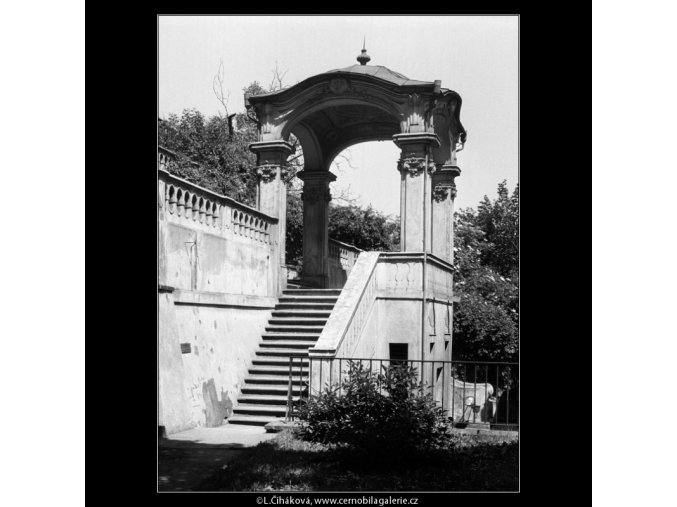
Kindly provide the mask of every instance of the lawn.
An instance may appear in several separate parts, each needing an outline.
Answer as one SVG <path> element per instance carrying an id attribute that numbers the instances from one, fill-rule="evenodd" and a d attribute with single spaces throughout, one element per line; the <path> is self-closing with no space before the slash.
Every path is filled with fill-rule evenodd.
<path id="1" fill-rule="evenodd" d="M 518 487 L 518 443 L 486 442 L 469 435 L 455 435 L 452 449 L 428 452 L 413 456 L 375 456 L 340 447 L 306 442 L 299 439 L 290 431 L 284 431 L 274 439 L 241 451 L 240 455 L 202 483 L 196 490 L 205 491 L 454 491 L 516 491 Z"/>

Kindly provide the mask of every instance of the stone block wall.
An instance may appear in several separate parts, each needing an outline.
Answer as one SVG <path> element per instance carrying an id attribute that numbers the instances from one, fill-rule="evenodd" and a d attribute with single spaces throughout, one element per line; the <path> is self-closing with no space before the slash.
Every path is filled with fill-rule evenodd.
<path id="1" fill-rule="evenodd" d="M 277 219 L 169 174 L 160 169 L 158 183 L 158 284 L 160 288 L 158 304 L 158 422 L 169 434 L 198 426 L 219 426 L 229 416 L 243 380 L 280 291 L 279 245 L 277 239 Z"/>

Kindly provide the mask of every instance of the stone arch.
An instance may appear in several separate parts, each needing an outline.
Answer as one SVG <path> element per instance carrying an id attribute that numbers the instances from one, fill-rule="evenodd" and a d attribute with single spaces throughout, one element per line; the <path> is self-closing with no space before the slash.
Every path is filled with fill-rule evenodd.
<path id="1" fill-rule="evenodd" d="M 257 154 L 257 172 L 267 177 L 259 177 L 258 208 L 279 218 L 274 243 L 284 245 L 285 234 L 286 194 L 280 166 L 284 166 L 293 148 L 287 141 L 292 133 L 303 147 L 304 167 L 297 175 L 303 182 L 304 236 L 304 277 L 311 286 L 326 287 L 328 258 L 327 219 L 330 195 L 329 184 L 337 177 L 329 171 L 331 163 L 342 150 L 362 142 L 392 140 L 402 153 L 396 167 L 400 173 L 400 197 L 403 211 L 400 223 L 409 223 L 408 234 L 402 238 L 403 250 L 416 251 L 429 248 L 430 234 L 416 235 L 416 230 L 430 229 L 431 204 L 423 197 L 430 194 L 428 177 L 417 178 L 422 172 L 427 175 L 436 171 L 454 172 L 456 145 L 465 141 L 465 132 L 459 118 L 461 100 L 457 93 L 441 87 L 441 82 L 413 80 L 382 66 L 366 64 L 371 59 L 363 54 L 358 59 L 359 64 L 312 76 L 288 88 L 245 98 L 247 109 L 256 112 L 260 139 L 249 148 Z M 448 219 L 435 210 L 435 217 L 440 216 L 446 228 Z M 284 250 L 281 246 L 280 265 L 285 265 Z M 417 210 L 422 207 L 426 210 L 422 219 Z M 280 287 L 287 282 L 280 277 Z"/>

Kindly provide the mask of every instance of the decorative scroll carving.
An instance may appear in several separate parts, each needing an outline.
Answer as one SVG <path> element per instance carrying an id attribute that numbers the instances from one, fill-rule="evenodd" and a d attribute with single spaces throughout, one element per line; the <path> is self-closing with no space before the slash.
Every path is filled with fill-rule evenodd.
<path id="1" fill-rule="evenodd" d="M 452 182 L 450 188 L 450 192 L 452 200 L 456 198 L 457 194 L 457 188 L 455 182 Z"/>
<path id="2" fill-rule="evenodd" d="M 341 94 L 348 90 L 349 86 L 348 81 L 344 78 L 335 78 L 330 81 L 329 87 L 332 92 L 337 94 Z"/>
<path id="3" fill-rule="evenodd" d="M 277 169 L 281 166 L 274 164 L 265 164 L 256 167 L 256 172 L 262 181 L 266 183 L 273 181 L 277 175 Z"/>
<path id="4" fill-rule="evenodd" d="M 398 161 L 398 169 L 400 172 L 404 171 L 408 172 L 410 176 L 415 177 L 421 174 L 425 167 L 425 157 L 406 157 L 402 158 Z M 434 161 L 430 160 L 428 164 L 428 173 L 431 174 L 436 171 L 436 166 Z"/>
<path id="5" fill-rule="evenodd" d="M 447 199 L 450 194 L 451 196 L 451 200 L 455 199 L 457 194 L 457 190 L 455 182 L 448 183 L 439 183 L 434 187 L 432 192 L 433 198 L 436 202 L 442 202 Z"/>
<path id="6" fill-rule="evenodd" d="M 433 198 L 436 202 L 442 202 L 446 200 L 449 194 L 450 186 L 446 185 L 439 184 L 434 187 L 432 192 Z"/>

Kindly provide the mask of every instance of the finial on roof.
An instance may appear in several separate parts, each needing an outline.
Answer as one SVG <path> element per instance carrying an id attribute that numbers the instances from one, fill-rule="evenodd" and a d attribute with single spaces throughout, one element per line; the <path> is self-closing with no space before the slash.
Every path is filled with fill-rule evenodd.
<path id="1" fill-rule="evenodd" d="M 357 57 L 357 61 L 362 65 L 365 66 L 371 59 L 369 55 L 367 55 L 366 44 L 366 35 L 363 42 L 363 48 L 360 55 Z"/>

